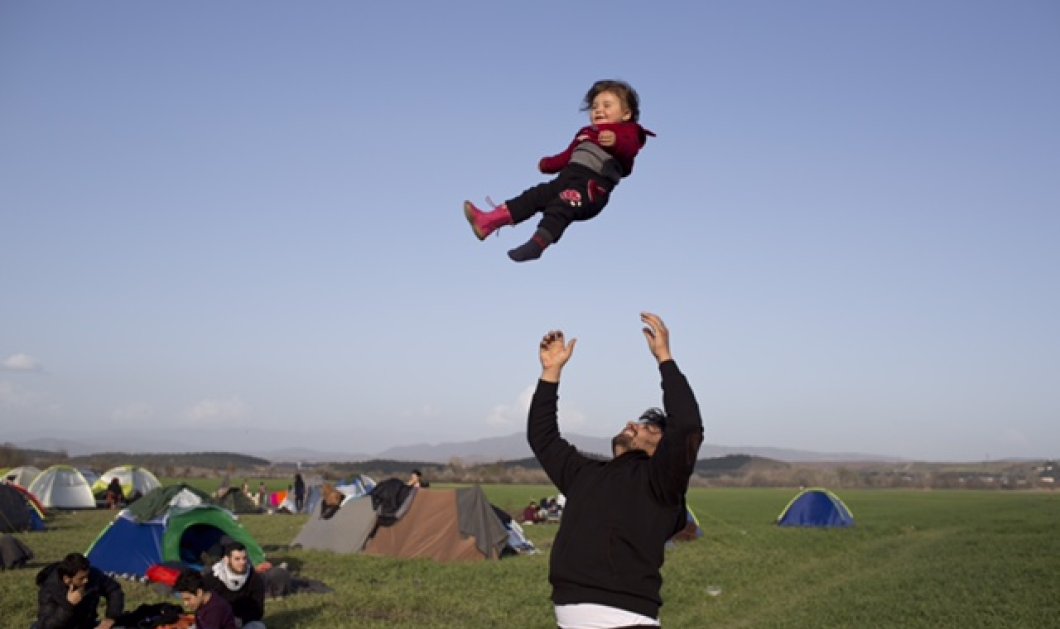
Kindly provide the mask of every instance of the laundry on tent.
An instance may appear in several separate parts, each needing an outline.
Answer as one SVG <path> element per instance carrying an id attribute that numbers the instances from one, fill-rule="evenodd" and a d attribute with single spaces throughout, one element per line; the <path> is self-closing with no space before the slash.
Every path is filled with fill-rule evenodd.
<path id="1" fill-rule="evenodd" d="M 228 488 L 220 490 L 220 494 L 212 499 L 213 503 L 226 509 L 236 514 L 261 513 L 264 511 L 253 498 L 246 494 L 241 488 L 235 487 L 228 487 Z"/>

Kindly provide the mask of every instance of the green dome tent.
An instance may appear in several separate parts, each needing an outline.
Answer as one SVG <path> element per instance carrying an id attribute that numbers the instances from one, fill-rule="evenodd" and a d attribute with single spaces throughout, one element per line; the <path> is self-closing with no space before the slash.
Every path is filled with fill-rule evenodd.
<path id="1" fill-rule="evenodd" d="M 256 565 L 264 562 L 264 553 L 261 547 L 229 511 L 205 501 L 202 493 L 185 486 L 174 486 L 155 490 L 129 508 L 122 510 L 114 520 L 105 527 L 86 553 L 92 565 L 108 573 L 135 578 L 144 577 L 151 566 L 164 563 L 178 563 L 191 568 L 201 569 L 202 554 L 221 542 L 224 537 L 243 543 L 246 547 L 251 563 Z"/>

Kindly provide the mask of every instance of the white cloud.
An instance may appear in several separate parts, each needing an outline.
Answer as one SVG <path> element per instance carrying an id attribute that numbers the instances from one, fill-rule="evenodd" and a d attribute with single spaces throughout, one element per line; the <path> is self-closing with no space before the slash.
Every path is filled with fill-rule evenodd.
<path id="1" fill-rule="evenodd" d="M 42 368 L 39 361 L 31 356 L 23 353 L 17 353 L 6 358 L 0 365 L 0 370 L 4 371 L 21 372 L 27 372 L 38 371 Z"/>
<path id="2" fill-rule="evenodd" d="M 241 420 L 245 419 L 250 414 L 251 407 L 236 395 L 226 399 L 205 399 L 196 403 L 185 412 L 185 418 L 197 424 L 204 425 L 211 425 L 232 426 L 242 424 Z"/>
<path id="3" fill-rule="evenodd" d="M 525 423 L 531 400 L 534 390 L 534 386 L 529 386 L 520 393 L 512 403 L 503 404 L 499 404 L 494 407 L 486 418 L 486 423 L 493 426 L 506 427 L 511 427 L 517 425 L 522 425 Z"/>
<path id="4" fill-rule="evenodd" d="M 535 385 L 530 385 L 520 393 L 513 402 L 505 404 L 499 404 L 494 407 L 486 418 L 486 423 L 492 426 L 511 428 L 521 428 L 525 427 L 531 400 L 535 389 Z M 559 411 L 559 420 L 561 431 L 575 429 L 585 424 L 586 418 L 585 414 L 576 409 L 564 408 Z"/>

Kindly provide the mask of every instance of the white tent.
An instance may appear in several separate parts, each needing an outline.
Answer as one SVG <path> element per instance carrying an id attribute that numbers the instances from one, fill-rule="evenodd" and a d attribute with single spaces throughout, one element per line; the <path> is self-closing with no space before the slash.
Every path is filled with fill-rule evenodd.
<path id="1" fill-rule="evenodd" d="M 86 481 L 91 487 L 99 478 L 99 474 L 92 470 L 88 468 L 78 468 L 78 469 L 84 477 Z"/>
<path id="2" fill-rule="evenodd" d="M 145 495 L 154 489 L 162 485 L 152 472 L 142 467 L 131 465 L 124 465 L 112 468 L 103 473 L 92 486 L 93 492 L 97 494 L 104 493 L 113 479 L 117 478 L 122 487 L 124 497 L 129 500 L 137 491 L 141 495 Z"/>
<path id="3" fill-rule="evenodd" d="M 3 479 L 7 481 L 18 485 L 26 489 L 41 472 L 41 470 L 32 466 L 22 466 L 11 469 L 4 473 Z"/>
<path id="4" fill-rule="evenodd" d="M 28 489 L 32 493 L 48 508 L 71 509 L 95 509 L 96 503 L 89 485 L 81 473 L 75 468 L 65 465 L 56 465 L 46 469 L 35 478 Z"/>

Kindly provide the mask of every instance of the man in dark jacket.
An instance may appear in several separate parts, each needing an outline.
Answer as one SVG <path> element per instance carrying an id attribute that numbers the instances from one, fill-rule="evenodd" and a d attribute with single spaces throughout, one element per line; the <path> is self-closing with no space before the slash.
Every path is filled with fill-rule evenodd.
<path id="1" fill-rule="evenodd" d="M 265 583 L 263 577 L 256 572 L 250 563 L 245 545 L 236 541 L 231 541 L 224 546 L 224 556 L 203 574 L 203 582 L 206 590 L 213 593 L 226 600 L 230 605 L 241 626 L 247 629 L 264 629 L 265 625 L 261 621 L 264 614 Z"/>
<path id="2" fill-rule="evenodd" d="M 112 629 L 115 619 L 123 613 L 124 597 L 120 584 L 96 568 L 91 567 L 87 558 L 79 553 L 70 553 L 60 562 L 47 565 L 37 574 L 36 581 L 39 588 L 38 601 L 38 617 L 34 629 Z M 102 596 L 107 602 L 104 621 L 98 622 L 97 610 Z"/>
<path id="3" fill-rule="evenodd" d="M 561 331 L 551 331 L 541 340 L 539 355 L 543 371 L 532 400 L 528 420 L 528 442 L 549 477 L 567 499 L 550 558 L 550 580 L 558 625 L 563 629 L 598 627 L 657 626 L 665 542 L 686 524 L 685 495 L 703 437 L 703 425 L 695 395 L 671 356 L 668 330 L 657 315 L 642 312 L 643 333 L 661 372 L 664 410 L 651 408 L 636 421 L 630 421 L 612 441 L 614 459 L 603 461 L 584 456 L 560 436 L 557 422 L 558 388 L 561 372 L 573 353 L 576 338 L 567 343 Z"/>

